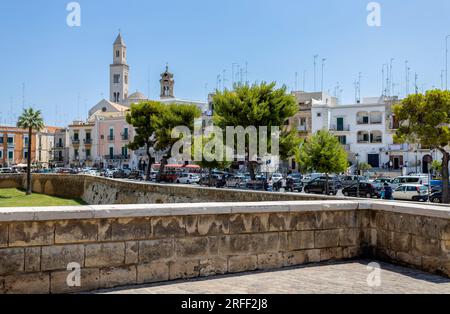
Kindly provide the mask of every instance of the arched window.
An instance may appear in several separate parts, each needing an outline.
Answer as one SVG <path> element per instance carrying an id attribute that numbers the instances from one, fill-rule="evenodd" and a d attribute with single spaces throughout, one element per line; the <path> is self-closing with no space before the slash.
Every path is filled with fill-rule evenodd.
<path id="1" fill-rule="evenodd" d="M 367 112 L 358 112 L 357 115 L 357 124 L 369 124 L 369 113 Z"/>
<path id="2" fill-rule="evenodd" d="M 381 124 L 382 122 L 382 112 L 375 111 L 370 113 L 370 123 L 373 124 Z"/>
<path id="3" fill-rule="evenodd" d="M 373 143 L 382 143 L 383 141 L 383 135 L 381 131 L 372 131 L 370 134 L 370 142 Z"/>
<path id="4" fill-rule="evenodd" d="M 358 131 L 357 135 L 357 139 L 358 143 L 369 143 L 369 133 L 366 131 Z"/>
<path id="5" fill-rule="evenodd" d="M 116 50 L 116 58 L 119 58 L 120 56 L 120 51 L 118 50 Z"/>

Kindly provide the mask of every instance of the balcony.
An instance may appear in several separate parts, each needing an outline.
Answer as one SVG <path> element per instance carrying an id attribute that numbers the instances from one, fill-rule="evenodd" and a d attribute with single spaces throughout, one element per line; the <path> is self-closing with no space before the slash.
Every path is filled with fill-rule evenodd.
<path id="1" fill-rule="evenodd" d="M 122 132 L 121 137 L 123 141 L 125 141 L 129 140 L 129 134 L 123 134 Z"/>
<path id="2" fill-rule="evenodd" d="M 300 132 L 308 132 L 308 127 L 305 125 L 298 125 L 297 127 L 297 131 Z"/>
<path id="3" fill-rule="evenodd" d="M 60 149 L 64 148 L 64 144 L 62 143 L 56 143 L 55 146 L 55 148 Z"/>
<path id="4" fill-rule="evenodd" d="M 114 141 L 115 140 L 115 136 L 112 135 L 108 135 L 110 136 L 107 136 L 107 140 L 110 141 Z"/>
<path id="5" fill-rule="evenodd" d="M 130 159 L 130 155 L 105 155 L 104 158 L 106 160 L 128 160 Z"/>
<path id="6" fill-rule="evenodd" d="M 92 139 L 88 138 L 90 139 L 84 139 L 84 144 L 87 145 L 92 145 Z"/>
<path id="7" fill-rule="evenodd" d="M 331 125 L 329 130 L 331 131 L 338 132 L 349 132 L 350 130 L 350 125 Z"/>
<path id="8" fill-rule="evenodd" d="M 72 138 L 71 141 L 73 145 L 79 145 L 80 143 L 80 139 L 78 138 Z"/>

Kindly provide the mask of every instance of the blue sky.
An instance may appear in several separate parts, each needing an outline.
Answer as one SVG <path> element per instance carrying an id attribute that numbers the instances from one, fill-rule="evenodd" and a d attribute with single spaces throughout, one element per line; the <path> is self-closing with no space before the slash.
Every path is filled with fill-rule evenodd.
<path id="1" fill-rule="evenodd" d="M 450 34 L 450 0 L 381 0 L 381 27 L 369 27 L 366 22 L 368 0 L 314 0 L 173 0 L 169 1 L 139 0 L 79 0 L 81 7 L 81 28 L 69 28 L 66 23 L 68 0 L 1 0 L 0 5 L 0 28 L 2 71 L 0 78 L 0 123 L 11 123 L 22 109 L 22 84 L 25 83 L 25 102 L 42 110 L 47 123 L 63 125 L 78 117 L 85 118 L 87 110 L 103 97 L 108 98 L 109 68 L 112 57 L 112 44 L 120 28 L 128 48 L 128 62 L 131 67 L 130 80 L 131 92 L 139 90 L 153 98 L 159 97 L 159 76 L 167 61 L 176 78 L 175 93 L 178 98 L 205 100 L 207 91 L 214 91 L 217 76 L 225 69 L 226 86 L 230 86 L 233 63 L 238 63 L 243 69 L 248 61 L 248 81 L 275 81 L 292 89 L 295 84 L 295 72 L 298 72 L 297 88 L 303 89 L 303 72 L 306 71 L 306 91 L 313 91 L 313 55 L 319 55 L 317 70 L 317 89 L 320 89 L 320 59 L 326 58 L 324 89 L 334 95 L 335 86 L 339 81 L 344 102 L 352 102 L 354 98 L 353 82 L 362 71 L 361 93 L 363 97 L 380 95 L 382 89 L 381 68 L 393 58 L 393 78 L 401 97 L 405 92 L 405 59 L 409 60 L 411 71 L 411 90 L 413 90 L 414 72 L 418 73 L 419 88 L 441 87 L 441 72 L 444 68 L 445 35 Z"/>

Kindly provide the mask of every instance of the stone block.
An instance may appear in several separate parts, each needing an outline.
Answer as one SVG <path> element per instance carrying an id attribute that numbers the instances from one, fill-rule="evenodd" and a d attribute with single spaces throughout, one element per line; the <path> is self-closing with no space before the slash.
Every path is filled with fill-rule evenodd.
<path id="1" fill-rule="evenodd" d="M 25 257 L 24 248 L 5 248 L 0 250 L 0 275 L 4 275 L 11 274 L 24 271 Z"/>
<path id="2" fill-rule="evenodd" d="M 391 249 L 397 252 L 410 252 L 411 248 L 411 235 L 407 233 L 391 232 L 390 235 L 390 249 Z"/>
<path id="3" fill-rule="evenodd" d="M 269 229 L 269 214 L 235 214 L 230 217 L 229 224 L 229 234 L 250 233 L 254 233 L 267 232 Z"/>
<path id="4" fill-rule="evenodd" d="M 183 237 L 186 233 L 186 229 L 182 217 L 156 217 L 151 219 L 151 222 L 153 237 L 159 238 L 178 237 Z"/>
<path id="5" fill-rule="evenodd" d="M 162 262 L 168 261 L 174 258 L 175 254 L 174 239 L 164 239 L 160 240 L 139 241 L 139 263 L 146 263 L 159 261 Z"/>
<path id="6" fill-rule="evenodd" d="M 263 270 L 275 269 L 282 268 L 283 266 L 283 253 L 267 253 L 265 254 L 261 254 L 257 255 L 257 268 Z"/>
<path id="7" fill-rule="evenodd" d="M 233 273 L 243 272 L 248 271 L 252 271 L 257 269 L 257 256 L 255 255 L 248 255 L 246 256 L 230 256 L 228 260 L 228 272 Z"/>
<path id="8" fill-rule="evenodd" d="M 218 254 L 218 241 L 216 237 L 194 237 L 190 238 L 183 238 L 175 239 L 175 247 L 177 258 L 189 258 L 214 256 Z"/>
<path id="9" fill-rule="evenodd" d="M 55 243 L 59 244 L 78 243 L 89 242 L 93 242 L 97 241 L 98 235 L 98 225 L 96 221 L 92 220 L 68 220 L 66 221 L 59 221 L 55 223 Z"/>
<path id="10" fill-rule="evenodd" d="M 25 272 L 36 272 L 40 271 L 41 253 L 41 247 L 28 247 L 30 248 L 25 248 Z"/>
<path id="11" fill-rule="evenodd" d="M 407 266 L 411 266 L 420 267 L 422 266 L 422 257 L 408 253 L 402 252 L 398 252 L 396 255 L 396 260 L 401 263 Z"/>
<path id="12" fill-rule="evenodd" d="M 165 281 L 169 280 L 169 264 L 166 262 L 155 262 L 151 263 L 146 263 L 137 265 L 137 283 L 139 284 L 159 282 Z"/>
<path id="13" fill-rule="evenodd" d="M 273 232 L 276 231 L 287 231 L 292 230 L 291 227 L 291 219 L 292 217 L 290 213 L 272 213 L 270 214 L 269 215 L 269 231 Z"/>
<path id="14" fill-rule="evenodd" d="M 358 246 L 354 246 L 350 247 L 346 247 L 342 248 L 342 258 L 345 259 L 351 259 L 358 258 L 361 254 L 361 248 Z"/>
<path id="15" fill-rule="evenodd" d="M 335 229 L 356 228 L 357 226 L 357 219 L 355 211 L 327 211 L 322 213 L 322 229 Z"/>
<path id="16" fill-rule="evenodd" d="M 446 240 L 450 241 L 450 220 L 443 220 L 441 226 L 440 225 L 439 235 L 440 239 L 445 240 Z"/>
<path id="17" fill-rule="evenodd" d="M 321 229 L 322 225 L 322 214 L 319 212 L 305 212 L 303 213 L 292 213 L 291 224 L 291 229 L 300 231 L 307 230 L 314 230 Z"/>
<path id="18" fill-rule="evenodd" d="M 340 247 L 333 248 L 335 247 L 331 248 L 325 248 L 320 250 L 320 261 L 341 260 L 343 257 L 343 249 Z"/>
<path id="19" fill-rule="evenodd" d="M 216 258 L 212 258 L 204 259 L 200 260 L 200 276 L 202 277 L 218 275 L 225 274 L 227 271 L 228 266 L 228 262 L 227 258 L 219 257 L 214 257 Z"/>
<path id="20" fill-rule="evenodd" d="M 342 246 L 356 246 L 360 244 L 361 235 L 361 231 L 358 229 L 340 229 L 339 234 L 339 245 Z"/>
<path id="21" fill-rule="evenodd" d="M 320 250 L 316 249 L 311 249 L 313 250 L 307 250 L 288 252 L 283 253 L 283 266 L 287 267 L 290 266 L 303 265 L 303 264 L 320 262 Z"/>
<path id="22" fill-rule="evenodd" d="M 137 272 L 136 267 L 134 264 L 133 266 L 111 267 L 100 269 L 100 273 L 99 288 L 112 288 L 120 286 L 131 285 L 136 284 L 137 280 Z"/>
<path id="23" fill-rule="evenodd" d="M 315 231 L 314 234 L 315 248 L 325 248 L 338 247 L 339 245 L 339 231 L 338 229 L 335 229 L 331 230 L 325 230 Z"/>
<path id="24" fill-rule="evenodd" d="M 169 263 L 169 280 L 194 278 L 199 276 L 200 272 L 199 273 L 200 267 L 199 260 L 183 260 L 179 259 Z"/>
<path id="25" fill-rule="evenodd" d="M 8 245 L 8 224 L 6 223 L 0 223 L 0 248 L 7 247 Z"/>
<path id="26" fill-rule="evenodd" d="M 99 282 L 100 274 L 99 269 L 94 268 L 90 269 L 84 268 L 80 270 L 80 286 L 76 286 L 77 283 L 74 280 L 74 275 L 72 270 L 66 271 L 57 271 L 51 272 L 50 278 L 51 286 L 51 293 L 56 294 L 63 294 L 81 292 L 91 291 L 99 289 Z"/>
<path id="27" fill-rule="evenodd" d="M 414 255 L 423 256 L 438 256 L 440 253 L 440 245 L 438 240 L 434 239 L 420 237 L 416 236 L 412 236 L 412 251 Z"/>
<path id="28" fill-rule="evenodd" d="M 292 251 L 308 249 L 313 249 L 315 244 L 314 237 L 314 231 L 292 231 L 294 232 L 289 232 L 287 233 L 288 239 L 288 250 Z"/>
<path id="29" fill-rule="evenodd" d="M 5 277 L 4 280 L 4 293 L 9 294 L 48 294 L 50 291 L 50 281 L 49 274 L 43 273 L 30 273 L 28 274 L 17 274 Z"/>
<path id="30" fill-rule="evenodd" d="M 129 265 L 130 264 L 136 264 L 138 263 L 139 251 L 139 243 L 136 241 L 130 241 L 125 243 L 125 264 Z"/>
<path id="31" fill-rule="evenodd" d="M 82 268 L 84 264 L 84 245 L 61 245 L 59 246 L 54 246 L 42 247 L 41 258 L 41 271 L 54 270 L 66 270 L 69 263 L 78 263 Z"/>
<path id="32" fill-rule="evenodd" d="M 251 235 L 245 234 L 241 234 L 237 235 L 233 235 L 221 236 L 219 240 L 219 255 L 223 256 L 226 255 L 233 255 L 250 254 L 251 250 Z"/>
<path id="33" fill-rule="evenodd" d="M 422 270 L 432 273 L 436 272 L 440 267 L 440 259 L 437 257 L 433 257 L 423 256 L 422 259 Z"/>
<path id="34" fill-rule="evenodd" d="M 112 237 L 112 224 L 113 220 L 111 219 L 99 219 L 98 222 L 98 241 L 111 241 Z"/>
<path id="35" fill-rule="evenodd" d="M 54 243 L 54 230 L 55 228 L 53 222 L 14 222 L 9 225 L 9 247 L 24 246 L 28 246 L 51 245 Z"/>
<path id="36" fill-rule="evenodd" d="M 151 238 L 151 226 L 150 219 L 146 218 L 120 218 L 112 221 L 111 226 L 112 240 L 115 241 L 143 240 Z"/>
<path id="37" fill-rule="evenodd" d="M 85 246 L 85 267 L 104 267 L 119 266 L 124 264 L 125 260 L 125 242 L 118 242 L 115 243 L 89 244 Z"/>

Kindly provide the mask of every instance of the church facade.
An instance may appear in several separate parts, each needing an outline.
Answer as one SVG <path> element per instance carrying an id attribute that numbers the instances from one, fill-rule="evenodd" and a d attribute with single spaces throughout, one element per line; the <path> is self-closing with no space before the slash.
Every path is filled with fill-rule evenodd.
<path id="1" fill-rule="evenodd" d="M 89 110 L 87 121 L 75 121 L 68 127 L 69 139 L 69 156 L 67 166 L 84 168 L 85 167 L 94 167 L 100 169 L 117 168 L 126 169 L 139 169 L 148 163 L 144 150 L 132 151 L 126 147 L 134 138 L 134 128 L 126 122 L 126 115 L 132 104 L 150 100 L 149 98 L 139 91 L 129 94 L 130 86 L 130 68 L 127 62 L 127 47 L 120 32 L 113 44 L 113 61 L 110 65 L 109 82 L 109 99 L 102 99 Z M 167 64 L 165 70 L 161 75 L 160 84 L 160 98 L 156 100 L 166 104 L 194 104 L 198 106 L 204 117 L 208 116 L 207 110 L 208 106 L 207 102 L 180 99 L 175 97 L 174 88 L 175 83 L 174 76 L 170 71 Z M 157 161 L 161 156 L 155 156 Z"/>

